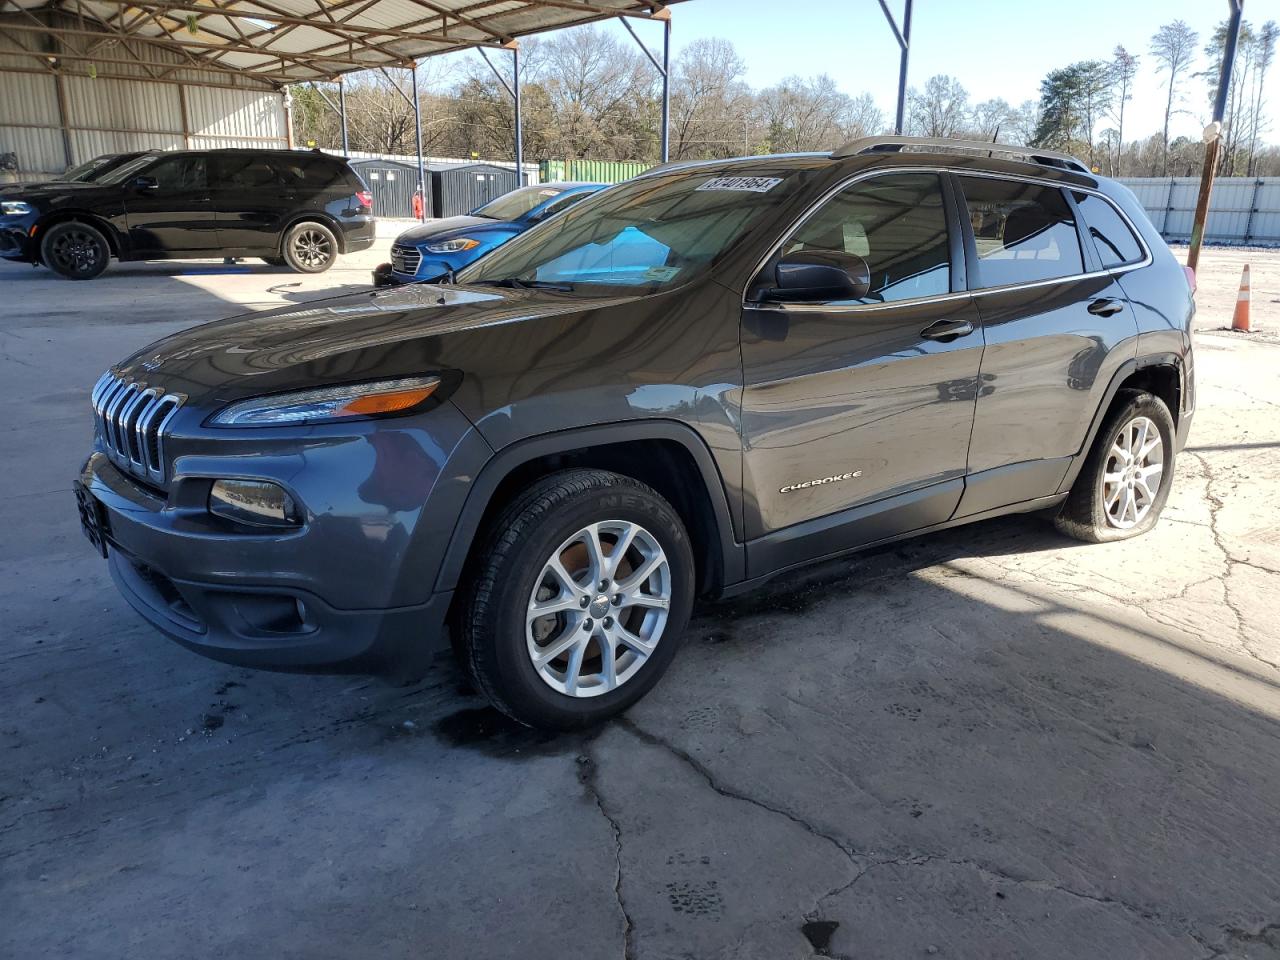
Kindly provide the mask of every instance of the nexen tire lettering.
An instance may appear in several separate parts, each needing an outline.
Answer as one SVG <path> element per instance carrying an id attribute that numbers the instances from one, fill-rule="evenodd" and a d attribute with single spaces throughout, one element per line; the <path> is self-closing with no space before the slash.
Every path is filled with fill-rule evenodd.
<path id="1" fill-rule="evenodd" d="M 857 478 L 862 475 L 862 470 L 841 474 L 785 486 L 780 489 L 780 493 L 786 493 Z"/>

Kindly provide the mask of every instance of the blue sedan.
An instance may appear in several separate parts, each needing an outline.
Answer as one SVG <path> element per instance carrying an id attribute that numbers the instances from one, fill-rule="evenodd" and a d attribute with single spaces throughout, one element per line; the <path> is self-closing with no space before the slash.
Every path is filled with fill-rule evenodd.
<path id="1" fill-rule="evenodd" d="M 605 183 L 559 182 L 533 185 L 516 189 L 474 210 L 470 215 L 447 218 L 419 225 L 402 233 L 393 244 L 390 271 L 384 266 L 375 270 L 375 284 L 382 285 L 436 280 L 458 270 L 540 222 L 603 188 Z"/>

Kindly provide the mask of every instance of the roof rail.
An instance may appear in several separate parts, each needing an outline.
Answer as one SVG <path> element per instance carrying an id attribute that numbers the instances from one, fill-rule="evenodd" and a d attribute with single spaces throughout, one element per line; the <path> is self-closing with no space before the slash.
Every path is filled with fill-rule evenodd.
<path id="1" fill-rule="evenodd" d="M 831 155 L 835 160 L 863 154 L 886 152 L 895 153 L 910 149 L 932 152 L 984 153 L 989 156 L 1000 154 L 1022 157 L 1034 163 L 1088 173 L 1092 172 L 1086 163 L 1071 155 L 1039 148 L 963 139 L 898 136 L 872 136 L 854 140 L 834 150 Z"/>

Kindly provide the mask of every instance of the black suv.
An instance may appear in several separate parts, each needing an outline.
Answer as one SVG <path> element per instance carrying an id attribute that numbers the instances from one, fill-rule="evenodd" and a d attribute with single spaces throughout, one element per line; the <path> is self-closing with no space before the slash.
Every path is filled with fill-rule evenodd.
<path id="1" fill-rule="evenodd" d="M 1000 514 L 1049 510 L 1067 535 L 1099 543 L 1138 535 L 1157 523 L 1193 416 L 1192 286 L 1130 192 L 1068 157 L 1020 147 L 875 138 L 824 153 L 667 165 L 589 198 L 458 272 L 456 285 L 412 285 L 201 325 L 152 344 L 105 373 L 92 393 L 97 441 L 76 485 L 84 526 L 129 602 L 159 629 L 210 657 L 260 666 L 343 664 L 431 650 L 449 632 L 474 682 L 501 710 L 529 724 L 571 728 L 622 711 L 654 684 L 674 657 L 695 597 L 731 595 L 804 562 Z"/>
<path id="2" fill-rule="evenodd" d="M 112 255 L 121 260 L 141 260 L 252 256 L 308 274 L 328 270 L 338 255 L 371 247 L 376 236 L 369 192 L 345 159 L 316 152 L 247 150 L 147 152 L 125 159 L 99 158 L 107 172 L 91 172 L 91 178 L 0 187 L 0 258 L 43 264 L 70 279 L 90 279 L 104 272 Z"/>

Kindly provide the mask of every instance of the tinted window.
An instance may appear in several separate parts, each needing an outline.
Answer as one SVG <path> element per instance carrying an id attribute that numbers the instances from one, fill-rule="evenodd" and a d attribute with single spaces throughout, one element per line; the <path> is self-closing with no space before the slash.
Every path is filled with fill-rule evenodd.
<path id="1" fill-rule="evenodd" d="M 539 219 L 543 219 L 552 216 L 566 209 L 573 204 L 591 195 L 587 192 L 577 192 L 566 196 L 549 203 L 538 212 Z"/>
<path id="2" fill-rule="evenodd" d="M 344 168 L 331 159 L 303 154 L 297 156 L 274 156 L 269 159 L 269 164 L 275 171 L 282 185 L 315 189 L 326 189 L 344 184 Z"/>
<path id="3" fill-rule="evenodd" d="M 871 284 L 868 296 L 857 302 L 872 303 L 943 294 L 950 291 L 950 270 L 947 225 L 939 179 L 935 174 L 904 174 L 882 176 L 855 184 L 832 198 L 792 236 L 782 249 L 784 253 L 800 250 L 836 250 L 862 257 L 870 268 Z"/>
<path id="4" fill-rule="evenodd" d="M 1096 195 L 1073 191 L 1073 198 L 1076 202 L 1103 267 L 1110 268 L 1143 260 L 1144 252 L 1139 242 L 1116 209 L 1106 200 Z"/>
<path id="5" fill-rule="evenodd" d="M 219 157 L 217 165 L 219 186 L 247 189 L 279 186 L 279 182 L 276 173 L 266 158 L 260 156 L 235 154 Z"/>
<path id="6" fill-rule="evenodd" d="M 154 178 L 158 183 L 157 192 L 161 194 L 185 192 L 196 190 L 203 190 L 206 186 L 206 158 L 198 155 L 177 157 L 161 161 L 145 171 L 144 175 Z"/>
<path id="7" fill-rule="evenodd" d="M 475 215 L 499 220 L 512 221 L 522 217 L 535 207 L 558 195 L 563 191 L 553 186 L 534 185 L 513 190 L 474 210 Z"/>
<path id="8" fill-rule="evenodd" d="M 979 260 L 977 280 L 982 287 L 989 287 L 1066 277 L 1084 272 L 1082 255 L 1071 209 L 1060 189 L 1031 183 L 972 177 L 961 177 Z"/>

